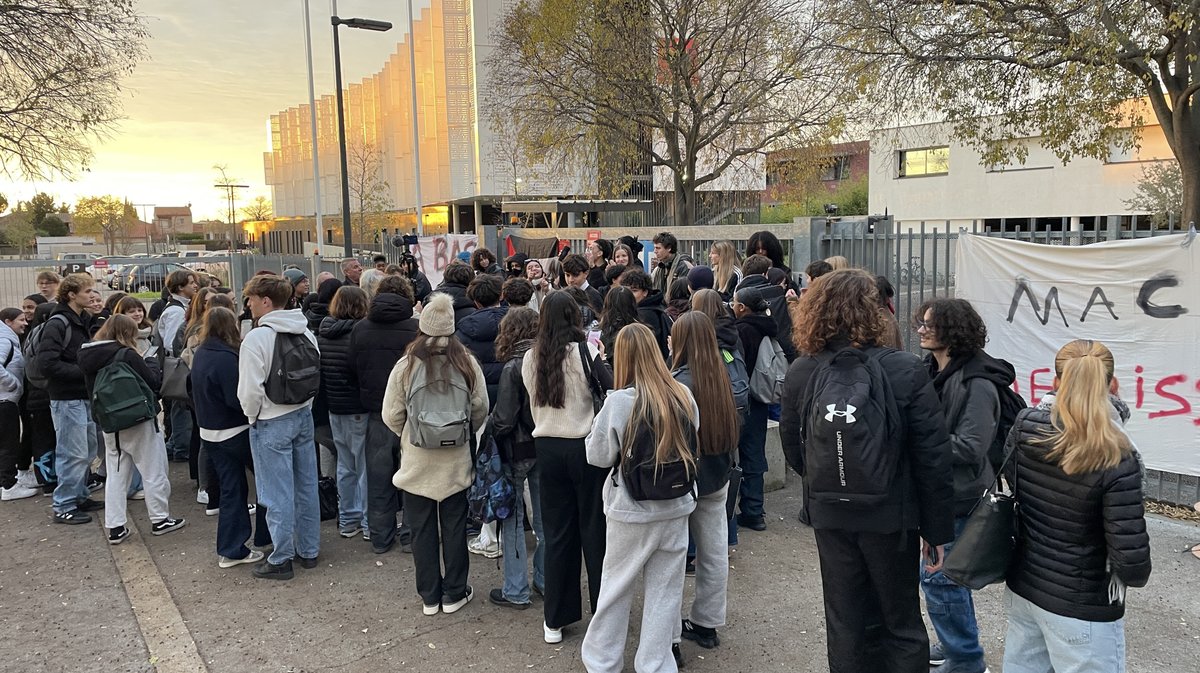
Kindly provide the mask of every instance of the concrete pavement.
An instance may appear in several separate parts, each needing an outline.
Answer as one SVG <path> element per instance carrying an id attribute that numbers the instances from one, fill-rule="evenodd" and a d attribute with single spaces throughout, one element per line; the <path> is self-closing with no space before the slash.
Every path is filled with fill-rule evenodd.
<path id="1" fill-rule="evenodd" d="M 248 566 L 220 570 L 214 550 L 216 517 L 204 517 L 182 465 L 172 464 L 172 514 L 188 518 L 187 529 L 153 538 L 141 502 L 128 503 L 135 534 L 120 547 L 106 545 L 99 523 L 75 527 L 50 524 L 48 497 L 0 504 L 4 543 L 0 550 L 0 671 L 39 673 L 44 671 L 275 672 L 404 670 L 557 671 L 583 670 L 578 656 L 585 625 L 567 629 L 564 643 L 553 647 L 542 642 L 540 602 L 522 612 L 489 605 L 486 592 L 500 583 L 499 562 L 472 555 L 471 580 L 477 596 L 472 604 L 454 615 L 423 616 L 413 587 L 412 558 L 397 551 L 375 556 L 361 539 L 342 540 L 332 522 L 323 522 L 321 565 L 312 571 L 296 567 L 292 582 L 255 581 Z M 782 671 L 812 673 L 826 670 L 819 572 L 812 533 L 795 521 L 798 494 L 794 475 L 786 488 L 767 495 L 768 531 L 742 531 L 740 548 L 731 556 L 729 625 L 721 630 L 722 647 L 707 651 L 685 641 L 686 671 Z M 1155 517 L 1150 520 L 1155 568 L 1148 588 L 1130 590 L 1126 622 L 1129 671 L 1136 673 L 1194 673 L 1200 669 L 1200 561 L 1178 551 L 1200 539 L 1200 527 Z M 977 595 L 978 614 L 992 672 L 1000 671 L 1005 626 L 1002 588 L 992 586 Z M 625 669 L 631 671 L 641 604 L 635 604 Z"/>

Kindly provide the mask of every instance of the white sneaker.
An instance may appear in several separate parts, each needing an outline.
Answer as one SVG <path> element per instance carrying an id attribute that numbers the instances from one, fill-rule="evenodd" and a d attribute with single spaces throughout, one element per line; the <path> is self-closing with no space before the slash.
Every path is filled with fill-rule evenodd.
<path id="1" fill-rule="evenodd" d="M 35 474 L 32 470 L 18 470 L 18 474 L 17 478 L 18 484 L 30 488 L 40 488 L 40 485 Z"/>
<path id="2" fill-rule="evenodd" d="M 472 600 L 473 596 L 473 592 L 472 587 L 467 586 L 465 595 L 460 599 L 452 603 L 443 603 L 442 607 L 442 611 L 447 614 L 451 614 L 459 610 Z"/>
<path id="3" fill-rule="evenodd" d="M 468 550 L 472 553 L 480 555 L 490 559 L 494 559 L 502 556 L 502 552 L 499 540 L 494 541 L 490 546 L 482 544 L 479 537 L 475 537 L 468 541 Z"/>
<path id="4" fill-rule="evenodd" d="M 245 557 L 241 559 L 231 559 L 226 557 L 220 556 L 218 566 L 221 568 L 231 568 L 238 565 L 256 563 L 260 561 L 264 558 L 263 552 L 256 550 L 250 550 L 250 553 Z"/>
<path id="5" fill-rule="evenodd" d="M 423 604 L 422 611 L 425 616 L 432 616 L 438 614 L 441 607 L 440 604 L 436 604 L 428 605 Z"/>
<path id="6" fill-rule="evenodd" d="M 552 628 L 545 624 L 545 621 L 543 625 L 544 629 L 544 639 L 547 644 L 554 644 L 561 643 L 563 637 L 561 628 Z"/>
<path id="7" fill-rule="evenodd" d="M 41 493 L 40 489 L 23 486 L 19 482 L 8 488 L 0 489 L 0 500 L 7 501 L 12 501 L 32 497 Z"/>
<path id="8" fill-rule="evenodd" d="M 145 500 L 145 490 L 139 490 L 128 496 L 128 499 L 138 501 Z"/>
<path id="9" fill-rule="evenodd" d="M 209 498 L 208 494 L 206 490 L 198 490 L 196 498 L 197 503 L 207 505 L 209 502 Z"/>

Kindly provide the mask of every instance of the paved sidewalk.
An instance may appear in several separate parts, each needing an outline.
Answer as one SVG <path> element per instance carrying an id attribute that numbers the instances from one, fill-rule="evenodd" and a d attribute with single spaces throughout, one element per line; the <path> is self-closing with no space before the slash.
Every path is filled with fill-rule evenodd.
<path id="1" fill-rule="evenodd" d="M 541 603 L 523 612 L 489 605 L 486 592 L 500 583 L 499 562 L 472 555 L 471 580 L 477 596 L 472 604 L 455 615 L 423 616 L 413 585 L 412 558 L 397 551 L 375 556 L 361 539 L 342 540 L 332 522 L 323 522 L 321 565 L 312 571 L 297 567 L 290 583 L 253 580 L 247 567 L 219 570 L 214 550 L 216 517 L 205 517 L 186 478 L 186 466 L 173 465 L 172 515 L 189 518 L 187 529 L 153 538 L 141 502 L 129 503 L 135 534 L 121 546 L 109 548 L 97 523 L 72 528 L 50 524 L 48 497 L 1 504 L 0 520 L 5 539 L 0 558 L 0 670 L 27 673 L 47 671 L 276 672 L 403 670 L 577 671 L 584 624 L 568 629 L 563 643 L 554 647 L 541 642 Z M 721 630 L 722 646 L 710 652 L 685 641 L 686 671 L 780 671 L 814 673 L 827 670 L 818 566 L 811 532 L 795 521 L 797 489 L 793 486 L 767 496 L 768 532 L 745 531 L 731 560 L 729 626 Z M 1130 591 L 1127 618 L 1128 670 L 1134 673 L 1194 673 L 1200 669 L 1200 560 L 1177 552 L 1200 537 L 1200 527 L 1155 517 L 1150 520 L 1155 567 L 1149 588 Z M 978 594 L 977 603 L 989 666 L 998 673 L 1002 657 L 1004 624 L 1001 588 L 993 587 Z M 625 670 L 632 670 L 640 603 L 633 618 Z"/>

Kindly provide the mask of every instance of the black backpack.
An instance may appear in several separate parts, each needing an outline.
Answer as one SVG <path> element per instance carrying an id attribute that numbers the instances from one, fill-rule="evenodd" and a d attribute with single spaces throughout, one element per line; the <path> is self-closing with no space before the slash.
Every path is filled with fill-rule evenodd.
<path id="1" fill-rule="evenodd" d="M 997 384 L 999 396 L 1000 413 L 994 437 L 988 451 L 988 457 L 995 474 L 999 474 L 1004 462 L 1006 450 L 1006 440 L 1020 412 L 1028 407 L 1025 400 L 1010 387 Z"/>
<path id="2" fill-rule="evenodd" d="M 64 324 L 64 343 L 69 339 L 70 324 L 67 318 L 61 313 L 57 313 L 33 328 L 28 334 L 22 347 L 22 352 L 25 363 L 25 377 L 35 388 L 46 389 L 48 385 L 48 378 L 42 371 L 38 357 L 47 326 L 56 318 Z"/>
<path id="3" fill-rule="evenodd" d="M 690 470 L 682 459 L 658 465 L 655 460 L 657 437 L 648 423 L 639 423 L 632 437 L 622 442 L 618 468 L 626 489 L 635 501 L 654 501 L 671 500 L 694 492 L 695 470 Z M 690 418 L 686 424 L 688 428 L 688 450 L 695 456 L 697 436 Z"/>
<path id="4" fill-rule="evenodd" d="M 847 346 L 834 353 L 824 352 L 817 356 L 818 364 L 809 381 L 804 405 L 805 485 L 811 498 L 822 503 L 839 503 L 849 506 L 874 506 L 887 499 L 898 470 L 899 454 L 896 448 L 899 432 L 899 413 L 890 384 L 878 359 L 893 349 L 879 349 L 871 353 Z"/>
<path id="5" fill-rule="evenodd" d="M 268 399 L 276 404 L 287 405 L 296 405 L 304 403 L 316 397 L 320 384 L 320 358 L 318 348 L 302 333 L 285 333 L 277 332 L 271 364 L 265 383 L 265 393 Z"/>

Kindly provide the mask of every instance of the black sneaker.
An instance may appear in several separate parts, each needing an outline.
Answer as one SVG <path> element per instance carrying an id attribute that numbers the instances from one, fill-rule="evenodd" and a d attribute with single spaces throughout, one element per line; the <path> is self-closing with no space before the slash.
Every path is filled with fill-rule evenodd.
<path id="1" fill-rule="evenodd" d="M 77 508 L 79 511 L 86 512 L 95 511 L 104 509 L 104 501 L 94 500 L 86 498 L 77 502 Z"/>
<path id="2" fill-rule="evenodd" d="M 737 517 L 737 522 L 740 527 L 761 532 L 767 529 L 764 516 L 748 516 L 740 513 Z"/>
<path id="3" fill-rule="evenodd" d="M 684 619 L 682 622 L 681 636 L 696 643 L 700 646 L 706 649 L 712 649 L 716 647 L 720 644 L 716 629 L 712 628 L 699 626 L 694 624 L 689 619 Z"/>
<path id="4" fill-rule="evenodd" d="M 317 567 L 319 563 L 318 557 L 308 558 L 296 556 L 301 567 L 307 569 L 313 569 Z"/>
<path id="5" fill-rule="evenodd" d="M 510 601 L 503 595 L 502 589 L 492 589 L 489 594 L 489 599 L 491 603 L 500 606 L 520 610 L 526 610 L 530 605 L 530 603 L 518 603 Z"/>
<path id="6" fill-rule="evenodd" d="M 685 569 L 685 575 L 689 577 L 694 577 L 696 573 L 695 559 L 693 557 L 689 557 L 686 562 Z"/>
<path id="7" fill-rule="evenodd" d="M 186 520 L 181 518 L 179 519 L 168 518 L 159 522 L 152 524 L 152 534 L 156 536 L 165 534 L 183 527 L 186 525 Z"/>
<path id="8" fill-rule="evenodd" d="M 671 647 L 672 654 L 675 660 L 676 665 L 677 669 L 681 669 L 685 667 L 680 647 L 678 643 L 674 643 Z"/>
<path id="9" fill-rule="evenodd" d="M 109 530 L 108 541 L 110 545 L 116 545 L 121 543 L 130 536 L 130 530 L 125 526 L 119 526 Z"/>
<path id="10" fill-rule="evenodd" d="M 273 564 L 268 561 L 264 561 L 260 564 L 254 567 L 252 574 L 256 577 L 264 579 L 285 580 L 291 580 L 294 575 L 291 559 L 281 564 Z"/>
<path id="11" fill-rule="evenodd" d="M 89 492 L 94 492 L 103 489 L 105 485 L 105 478 L 100 475 L 94 474 L 90 476 L 86 485 Z"/>
<path id="12" fill-rule="evenodd" d="M 946 655 L 943 646 L 939 641 L 930 646 L 929 660 L 929 664 L 931 667 L 940 666 L 946 663 Z"/>
<path id="13" fill-rule="evenodd" d="M 76 510 L 60 513 L 56 512 L 53 516 L 53 521 L 58 524 L 73 525 L 85 524 L 91 522 L 92 518 L 89 514 Z"/>

